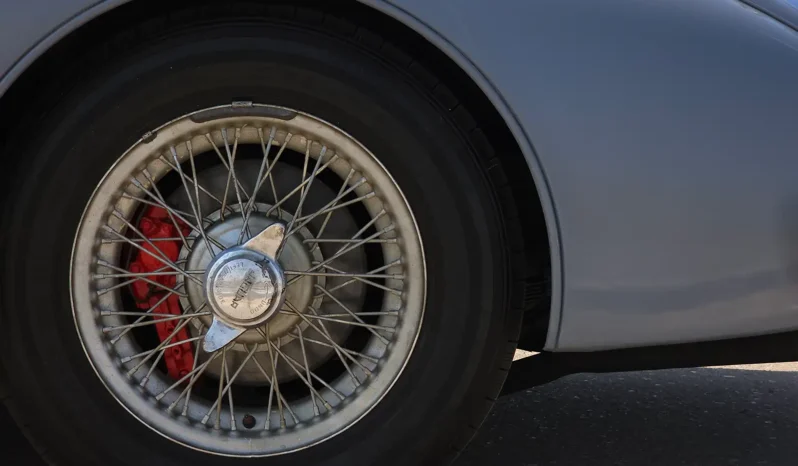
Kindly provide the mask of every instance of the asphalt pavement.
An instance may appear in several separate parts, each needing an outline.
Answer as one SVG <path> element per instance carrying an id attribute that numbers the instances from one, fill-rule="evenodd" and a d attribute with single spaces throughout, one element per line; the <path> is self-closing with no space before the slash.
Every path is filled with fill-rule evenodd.
<path id="1" fill-rule="evenodd" d="M 501 399 L 471 445 L 456 466 L 613 465 L 675 466 L 763 465 L 792 466 L 798 464 L 798 363 L 605 374 L 578 374 Z"/>
<path id="2" fill-rule="evenodd" d="M 761 465 L 793 466 L 798 463 L 798 363 L 673 370 L 614 374 L 578 374 L 501 399 L 475 439 L 455 466 L 614 465 L 674 466 Z M 0 411 L 0 464 L 7 466 L 45 466 L 37 460 L 22 436 L 11 425 L 5 412 Z"/>

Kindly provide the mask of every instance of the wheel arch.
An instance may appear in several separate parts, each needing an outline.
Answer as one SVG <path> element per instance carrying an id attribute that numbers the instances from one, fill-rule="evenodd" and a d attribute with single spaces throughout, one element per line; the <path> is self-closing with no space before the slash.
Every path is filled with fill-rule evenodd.
<path id="1" fill-rule="evenodd" d="M 527 269 L 513 271 L 524 275 L 526 289 L 524 306 L 527 310 L 520 346 L 526 349 L 552 349 L 556 347 L 561 318 L 562 283 L 561 252 L 556 213 L 544 171 L 535 153 L 533 145 L 510 105 L 480 67 L 453 43 L 425 22 L 397 5 L 380 0 L 348 0 L 344 7 L 346 15 L 366 19 L 384 36 L 413 51 L 414 59 L 421 55 L 416 77 L 421 80 L 431 77 L 427 68 L 443 78 L 447 86 L 466 102 L 471 112 L 463 117 L 467 120 L 473 115 L 489 137 L 504 140 L 495 153 L 509 169 L 505 170 L 511 179 L 516 213 L 520 217 L 527 253 Z M 132 22 L 144 20 L 153 11 L 163 11 L 163 6 L 153 9 L 150 0 L 108 0 L 98 2 L 78 11 L 42 36 L 0 79 L 0 146 L 5 147 L 13 132 L 46 113 L 47 101 L 58 96 L 60 88 L 48 93 L 41 93 L 41 82 L 47 80 L 87 44 Z M 303 5 L 322 6 L 324 2 L 308 0 L 295 3 L 299 12 Z M 458 116 L 455 108 L 449 109 L 457 121 Z M 14 166 L 5 173 L 13 173 Z"/>

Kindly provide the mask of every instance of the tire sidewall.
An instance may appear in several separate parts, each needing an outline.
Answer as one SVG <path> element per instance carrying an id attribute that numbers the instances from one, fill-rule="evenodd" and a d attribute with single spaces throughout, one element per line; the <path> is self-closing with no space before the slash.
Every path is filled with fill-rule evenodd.
<path id="1" fill-rule="evenodd" d="M 92 371 L 77 337 L 70 304 L 68 275 L 74 234 L 86 203 L 109 166 L 146 131 L 191 111 L 241 100 L 285 106 L 315 115 L 344 129 L 373 152 L 398 183 L 414 212 L 424 245 L 428 279 L 425 317 L 418 343 L 399 381 L 372 412 L 341 434 L 309 450 L 262 460 L 274 465 L 297 464 L 341 465 L 433 461 L 448 454 L 459 427 L 488 391 L 485 374 L 494 369 L 503 339 L 506 278 L 501 222 L 488 182 L 460 133 L 433 102 L 403 74 L 349 43 L 308 31 L 256 25 L 250 27 L 193 29 L 147 45 L 91 74 L 96 78 L 77 85 L 43 124 L 47 134 L 28 153 L 18 176 L 25 182 L 11 203 L 11 222 L 3 282 L 4 364 L 12 394 L 19 400 L 16 417 L 25 416 L 32 434 L 48 446 L 54 457 L 66 462 L 79 457 L 81 464 L 229 464 L 230 459 L 195 452 L 154 434 L 120 407 Z"/>

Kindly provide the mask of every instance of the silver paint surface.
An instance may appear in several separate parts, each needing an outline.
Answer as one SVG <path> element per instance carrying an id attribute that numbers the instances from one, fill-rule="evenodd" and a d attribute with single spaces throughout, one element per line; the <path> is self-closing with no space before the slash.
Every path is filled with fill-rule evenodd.
<path id="1" fill-rule="evenodd" d="M 767 333 L 798 328 L 798 97 L 798 34 L 791 28 L 736 0 L 644 2 L 635 0 L 485 1 L 374 0 L 364 2 L 403 21 L 448 54 L 485 92 L 509 126 L 526 156 L 543 200 L 553 249 L 553 310 L 547 350 L 589 350 L 705 340 Z M 45 49 L 89 18 L 123 2 L 119 0 L 94 5 L 80 0 L 37 0 L 23 3 L 1 0 L 0 93 Z"/>

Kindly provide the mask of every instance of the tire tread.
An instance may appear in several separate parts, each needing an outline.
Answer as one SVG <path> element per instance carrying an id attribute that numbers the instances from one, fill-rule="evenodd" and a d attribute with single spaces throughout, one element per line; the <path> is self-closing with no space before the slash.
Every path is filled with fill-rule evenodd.
<path id="1" fill-rule="evenodd" d="M 475 409 L 470 410 L 468 418 L 463 420 L 460 432 L 454 433 L 448 461 L 453 461 L 464 449 L 476 433 L 498 398 L 512 362 L 512 358 L 519 339 L 524 311 L 524 291 L 529 273 L 523 233 L 508 171 L 502 158 L 498 156 L 485 131 L 465 103 L 441 80 L 409 52 L 366 27 L 360 26 L 346 18 L 322 10 L 288 5 L 244 2 L 220 6 L 226 12 L 237 11 L 247 15 L 260 15 L 314 29 L 360 45 L 394 68 L 406 74 L 451 122 L 471 148 L 474 156 L 490 184 L 495 195 L 494 203 L 503 224 L 507 273 L 506 301 L 508 305 L 503 324 L 504 345 L 496 350 L 494 369 L 488 377 L 484 397 Z M 166 15 L 143 22 L 131 29 L 121 31 L 85 56 L 73 61 L 73 66 L 64 72 L 65 76 L 78 76 L 90 69 L 133 47 L 141 40 L 187 24 L 212 18 L 218 14 L 219 5 L 199 5 L 194 7 L 174 11 Z M 12 396 L 8 395 L 2 401 L 38 453 L 51 464 L 55 464 L 54 457 L 36 438 Z M 44 106 L 25 121 L 41 121 L 48 117 L 48 107 Z M 67 90 L 61 84 L 47 95 L 63 96 Z M 62 78 L 59 83 L 69 83 L 70 79 Z"/>

